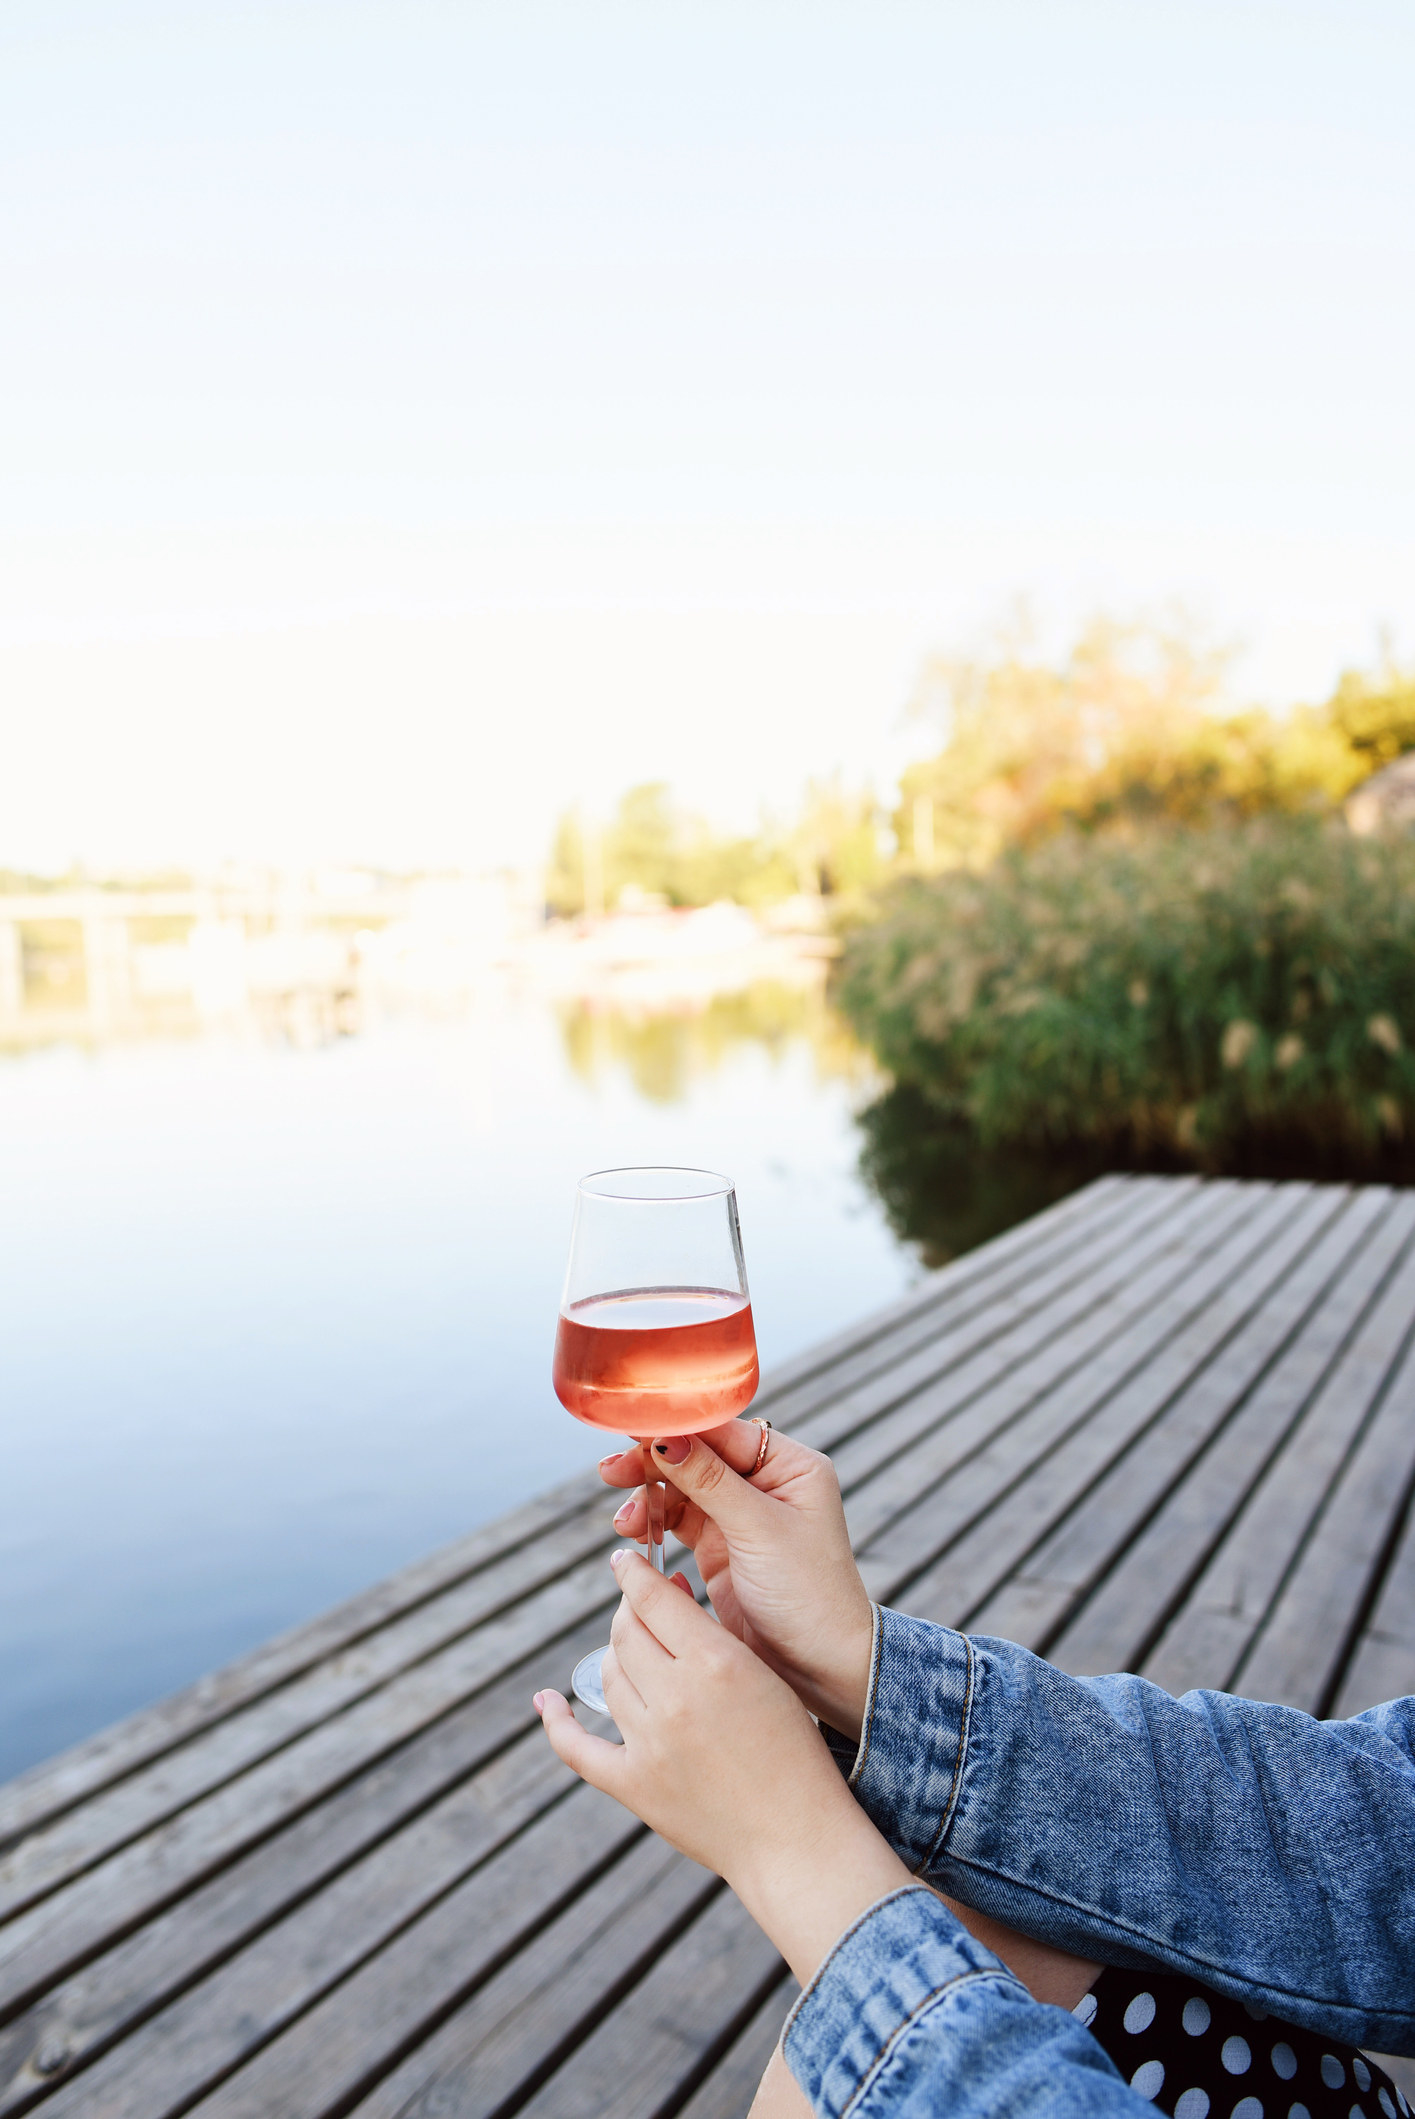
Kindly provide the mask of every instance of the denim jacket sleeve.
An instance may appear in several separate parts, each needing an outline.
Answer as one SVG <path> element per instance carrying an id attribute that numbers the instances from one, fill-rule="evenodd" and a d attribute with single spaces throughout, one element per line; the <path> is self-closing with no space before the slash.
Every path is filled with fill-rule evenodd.
<path id="1" fill-rule="evenodd" d="M 882 1609 L 878 1614 L 868 1709 L 858 1748 L 826 1732 L 859 1801 L 915 1873 L 962 1902 L 1038 1939 L 1100 1962 L 1139 1967 L 1157 1962 L 1295 2023 L 1381 2051 L 1415 2054 L 1415 1700 L 1397 1701 L 1342 1722 L 1319 1722 L 1298 1711 L 1201 1690 L 1177 1699 L 1135 1676 L 1073 1679 L 1010 1642 L 972 1638 Z"/>
<path id="2" fill-rule="evenodd" d="M 874 1905 L 846 1932 L 797 2001 L 783 2033 L 785 2059 L 820 2119 L 956 2119 L 1139 2119 L 1154 2107 L 1127 2086 L 1097 2042 L 1067 2012 L 1038 2004 L 990 1951 L 973 1938 L 929 1889 L 910 1885 Z"/>

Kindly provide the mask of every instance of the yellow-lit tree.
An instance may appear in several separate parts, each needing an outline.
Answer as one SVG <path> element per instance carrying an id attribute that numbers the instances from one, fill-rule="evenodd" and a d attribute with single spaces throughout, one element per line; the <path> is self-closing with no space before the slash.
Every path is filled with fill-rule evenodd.
<path id="1" fill-rule="evenodd" d="M 1226 656 L 1199 648 L 1187 630 L 1100 620 L 1093 622 L 1061 660 L 1048 660 L 1014 643 L 986 660 L 936 657 L 921 676 L 915 705 L 940 720 L 947 740 L 937 756 L 907 771 L 895 827 L 906 856 L 916 868 L 984 867 L 1007 845 L 1029 845 L 1061 829 L 1130 832 L 1154 820 L 1192 823 L 1330 808 L 1380 761 L 1415 739 L 1415 692 L 1392 685 L 1377 690 L 1352 677 L 1327 705 L 1278 716 L 1261 710 L 1222 711 L 1221 688 Z"/>

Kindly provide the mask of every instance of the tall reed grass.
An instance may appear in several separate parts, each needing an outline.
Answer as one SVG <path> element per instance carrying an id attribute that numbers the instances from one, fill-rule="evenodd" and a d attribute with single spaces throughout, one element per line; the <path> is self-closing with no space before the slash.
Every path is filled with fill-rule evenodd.
<path id="1" fill-rule="evenodd" d="M 1369 1173 L 1405 1158 L 1415 1137 L 1415 843 L 1357 839 L 1335 821 L 1273 816 L 1220 829 L 1153 828 L 1128 841 L 1071 835 L 1003 856 L 988 869 L 896 883 L 878 903 L 878 917 L 848 935 L 835 990 L 845 1013 L 898 1083 L 914 1087 L 942 1120 L 966 1126 L 983 1148 L 1098 1149 L 1118 1158 L 1243 1169 L 1276 1159 L 1327 1170 Z"/>

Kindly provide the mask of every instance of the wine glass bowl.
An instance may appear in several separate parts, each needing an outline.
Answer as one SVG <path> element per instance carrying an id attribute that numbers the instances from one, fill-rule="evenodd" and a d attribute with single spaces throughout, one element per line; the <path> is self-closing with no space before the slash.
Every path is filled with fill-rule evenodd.
<path id="1" fill-rule="evenodd" d="M 572 1415 L 592 1426 L 645 1442 L 664 1435 L 695 1433 L 721 1425 L 744 1411 L 758 1388 L 759 1367 L 734 1189 L 729 1178 L 680 1166 L 595 1171 L 577 1186 L 569 1260 L 558 1318 L 552 1374 L 557 1397 Z M 648 1559 L 662 1572 L 663 1483 L 647 1479 Z M 578 1696 L 598 1712 L 607 1712 L 599 1676 L 603 1649 L 578 1664 L 573 1681 Z"/>

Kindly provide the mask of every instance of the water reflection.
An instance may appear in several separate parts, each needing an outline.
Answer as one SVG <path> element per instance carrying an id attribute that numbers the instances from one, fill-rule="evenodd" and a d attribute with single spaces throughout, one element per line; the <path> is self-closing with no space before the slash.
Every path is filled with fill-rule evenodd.
<path id="1" fill-rule="evenodd" d="M 546 926 L 505 879 L 368 886 L 348 877 L 301 889 L 0 895 L 0 1335 L 6 1347 L 6 1476 L 0 1494 L 0 1777 L 165 1692 L 593 1460 L 604 1441 L 567 1418 L 549 1390 L 548 1360 L 575 1177 L 611 1163 L 684 1162 L 728 1170 L 737 1182 L 762 1356 L 768 1366 L 900 1294 L 927 1257 L 949 1256 L 1062 1190 L 1053 1173 L 989 1170 L 877 1077 L 825 997 L 830 947 L 805 906 L 797 926 L 769 926 L 732 906 Z"/>
<path id="2" fill-rule="evenodd" d="M 307 876 L 236 876 L 200 886 L 181 880 L 130 888 L 86 884 L 0 889 L 0 1052 L 65 1040 L 93 1045 L 222 1029 L 311 1047 L 403 1013 L 457 1014 L 488 994 L 510 989 L 557 1001 L 581 1046 L 578 1018 L 623 1018 L 623 1052 L 641 1053 L 647 1086 L 679 1063 L 647 1057 L 649 1044 L 680 1045 L 685 1068 L 736 1039 L 794 1036 L 820 1019 L 819 1000 L 835 944 L 824 930 L 820 899 L 799 899 L 758 914 L 731 903 L 677 910 L 650 903 L 593 919 L 546 920 L 536 879 L 510 873 L 405 879 L 345 871 Z"/>
<path id="3" fill-rule="evenodd" d="M 1101 1174 L 1111 1164 L 1103 1157 L 994 1154 L 982 1149 L 969 1131 L 944 1119 L 915 1088 L 903 1085 L 888 1090 L 857 1113 L 862 1140 L 860 1166 L 897 1236 L 916 1247 L 925 1265 L 939 1267 Z"/>
<path id="4" fill-rule="evenodd" d="M 694 1083 L 717 1072 L 733 1047 L 747 1043 L 779 1062 L 795 1044 L 803 1044 L 810 1054 L 817 1080 L 863 1085 L 874 1079 L 871 1062 L 839 1015 L 829 1006 L 820 983 L 807 987 L 760 981 L 739 992 L 716 995 L 702 1007 L 657 1011 L 608 1007 L 588 1000 L 562 1003 L 558 1012 L 567 1059 L 577 1078 L 590 1085 L 600 1084 L 616 1071 L 624 1072 L 640 1095 L 659 1106 L 682 1102 Z"/>
<path id="5" fill-rule="evenodd" d="M 902 1292 L 919 1270 L 858 1176 L 858 1058 L 826 1011 L 819 982 L 765 982 L 691 1001 L 681 963 L 676 1003 L 659 1010 L 540 990 L 523 963 L 483 972 L 471 992 L 423 931 L 424 999 L 391 999 L 371 974 L 357 989 L 356 1035 L 332 1014 L 337 988 L 298 987 L 266 1018 L 264 998 L 180 1036 L 32 1037 L 0 1067 L 0 1337 L 5 1345 L 5 1474 L 0 1493 L 0 1777 L 187 1680 L 549 1484 L 602 1452 L 603 1438 L 566 1417 L 549 1388 L 549 1355 L 576 1176 L 613 1163 L 681 1162 L 726 1169 L 736 1178 L 763 1359 L 777 1361 Z"/>

